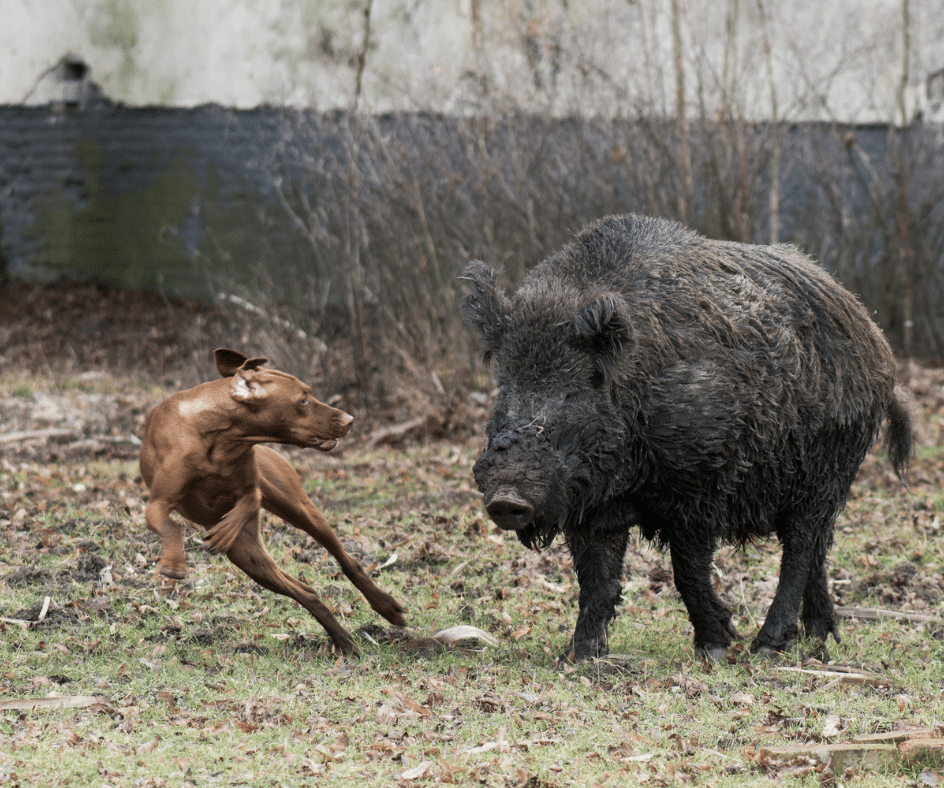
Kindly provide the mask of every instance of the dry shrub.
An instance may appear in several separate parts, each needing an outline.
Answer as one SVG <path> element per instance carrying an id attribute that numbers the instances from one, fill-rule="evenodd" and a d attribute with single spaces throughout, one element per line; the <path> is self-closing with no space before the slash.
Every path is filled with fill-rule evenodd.
<path id="1" fill-rule="evenodd" d="M 258 288 L 240 293 L 230 281 L 216 283 L 221 296 L 240 296 L 253 306 L 231 307 L 230 323 L 219 333 L 251 352 L 262 352 L 343 399 L 344 406 L 398 420 L 431 413 L 448 422 L 457 396 L 488 384 L 458 314 L 457 274 L 474 257 L 504 269 L 511 284 L 587 222 L 606 214 L 634 212 L 678 218 L 681 151 L 671 119 L 554 118 L 509 111 L 466 118 L 425 113 L 382 115 L 284 111 L 279 146 L 262 152 L 256 166 L 286 220 L 292 254 L 260 266 Z M 693 226 L 710 237 L 767 244 L 776 226 L 779 240 L 799 244 L 864 300 L 900 352 L 918 357 L 941 357 L 944 340 L 942 275 L 944 263 L 944 186 L 939 178 L 944 148 L 932 129 L 755 124 L 724 116 L 690 124 Z M 772 183 L 771 162 L 781 162 Z"/>

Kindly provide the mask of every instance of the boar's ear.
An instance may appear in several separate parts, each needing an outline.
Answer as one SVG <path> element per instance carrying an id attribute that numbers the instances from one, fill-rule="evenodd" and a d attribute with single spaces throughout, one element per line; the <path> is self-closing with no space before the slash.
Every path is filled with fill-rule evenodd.
<path id="1" fill-rule="evenodd" d="M 628 309 L 624 300 L 618 295 L 608 293 L 600 296 L 582 308 L 571 320 L 571 328 L 578 343 L 595 351 L 608 360 L 614 358 L 622 349 L 624 345 L 632 340 L 632 333 L 627 313 Z"/>
<path id="2" fill-rule="evenodd" d="M 471 282 L 475 290 L 464 297 L 461 306 L 462 315 L 466 322 L 477 329 L 484 342 L 484 356 L 487 361 L 493 352 L 497 350 L 501 343 L 505 329 L 507 314 L 508 302 L 503 290 L 498 286 L 496 271 L 481 261 L 474 261 L 469 263 L 459 278 L 463 281 Z"/>

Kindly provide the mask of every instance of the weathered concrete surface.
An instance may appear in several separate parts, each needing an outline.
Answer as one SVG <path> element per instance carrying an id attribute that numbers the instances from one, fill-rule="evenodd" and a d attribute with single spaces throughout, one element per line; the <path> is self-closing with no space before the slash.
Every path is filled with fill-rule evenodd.
<path id="1" fill-rule="evenodd" d="M 915 739 L 934 739 L 940 737 L 941 733 L 937 728 L 920 728 L 920 729 L 893 731 L 870 734 L 863 734 L 857 735 L 852 738 L 852 742 L 857 743 L 868 743 L 899 744 L 905 741 Z"/>
<path id="2" fill-rule="evenodd" d="M 940 769 L 944 767 L 944 738 L 934 739 L 913 739 L 902 742 L 899 746 L 903 761 L 911 766 Z"/>

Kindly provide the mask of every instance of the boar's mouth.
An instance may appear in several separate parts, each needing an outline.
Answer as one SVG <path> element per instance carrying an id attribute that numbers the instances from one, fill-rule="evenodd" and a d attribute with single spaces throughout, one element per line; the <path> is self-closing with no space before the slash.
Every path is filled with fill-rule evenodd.
<path id="1" fill-rule="evenodd" d="M 503 485 L 490 495 L 486 495 L 485 506 L 487 513 L 497 526 L 503 530 L 514 532 L 522 543 L 528 548 L 541 549 L 548 547 L 562 528 L 567 509 L 560 501 L 554 500 L 544 513 L 540 514 L 535 511 L 535 504 L 526 499 L 515 486 Z M 552 511 L 558 511 L 559 519 L 554 519 L 554 515 L 548 518 Z M 543 501 L 542 507 L 549 502 Z"/>
<path id="2" fill-rule="evenodd" d="M 533 522 L 534 508 L 514 487 L 502 486 L 495 491 L 485 503 L 485 507 L 488 514 L 498 527 L 504 530 L 519 531 Z"/>
<path id="3" fill-rule="evenodd" d="M 473 474 L 478 487 L 484 494 L 484 506 L 489 517 L 500 529 L 513 532 L 526 547 L 540 549 L 549 546 L 564 524 L 571 509 L 571 487 L 564 458 L 547 440 L 546 431 L 531 435 L 523 427 L 500 430 L 491 436 L 488 445 L 473 467 Z"/>

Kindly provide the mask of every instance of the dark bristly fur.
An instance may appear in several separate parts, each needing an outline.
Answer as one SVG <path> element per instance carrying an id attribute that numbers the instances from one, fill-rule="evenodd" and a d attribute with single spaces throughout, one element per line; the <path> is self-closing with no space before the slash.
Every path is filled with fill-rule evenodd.
<path id="1" fill-rule="evenodd" d="M 824 569 L 835 522 L 857 470 L 885 420 L 889 459 L 900 477 L 907 466 L 913 439 L 910 413 L 895 389 L 893 356 L 886 340 L 856 299 L 794 247 L 713 242 L 667 220 L 626 216 L 606 218 L 587 227 L 570 243 L 535 267 L 515 294 L 507 295 L 498 285 L 496 273 L 482 262 L 471 262 L 462 277 L 473 285 L 462 306 L 466 320 L 479 331 L 499 388 L 485 448 L 473 471 L 490 515 L 500 527 L 515 530 L 525 546 L 542 547 L 562 533 L 572 553 L 580 588 L 579 613 L 571 650 L 577 659 L 606 653 L 606 628 L 621 597 L 620 575 L 630 526 L 669 549 L 677 587 L 690 614 L 697 653 L 721 659 L 735 634 L 730 615 L 712 589 L 709 567 L 720 542 L 742 545 L 775 534 L 783 546 L 779 588 L 752 649 L 768 653 L 788 648 L 798 636 L 798 617 L 810 636 L 840 638 Z"/>

